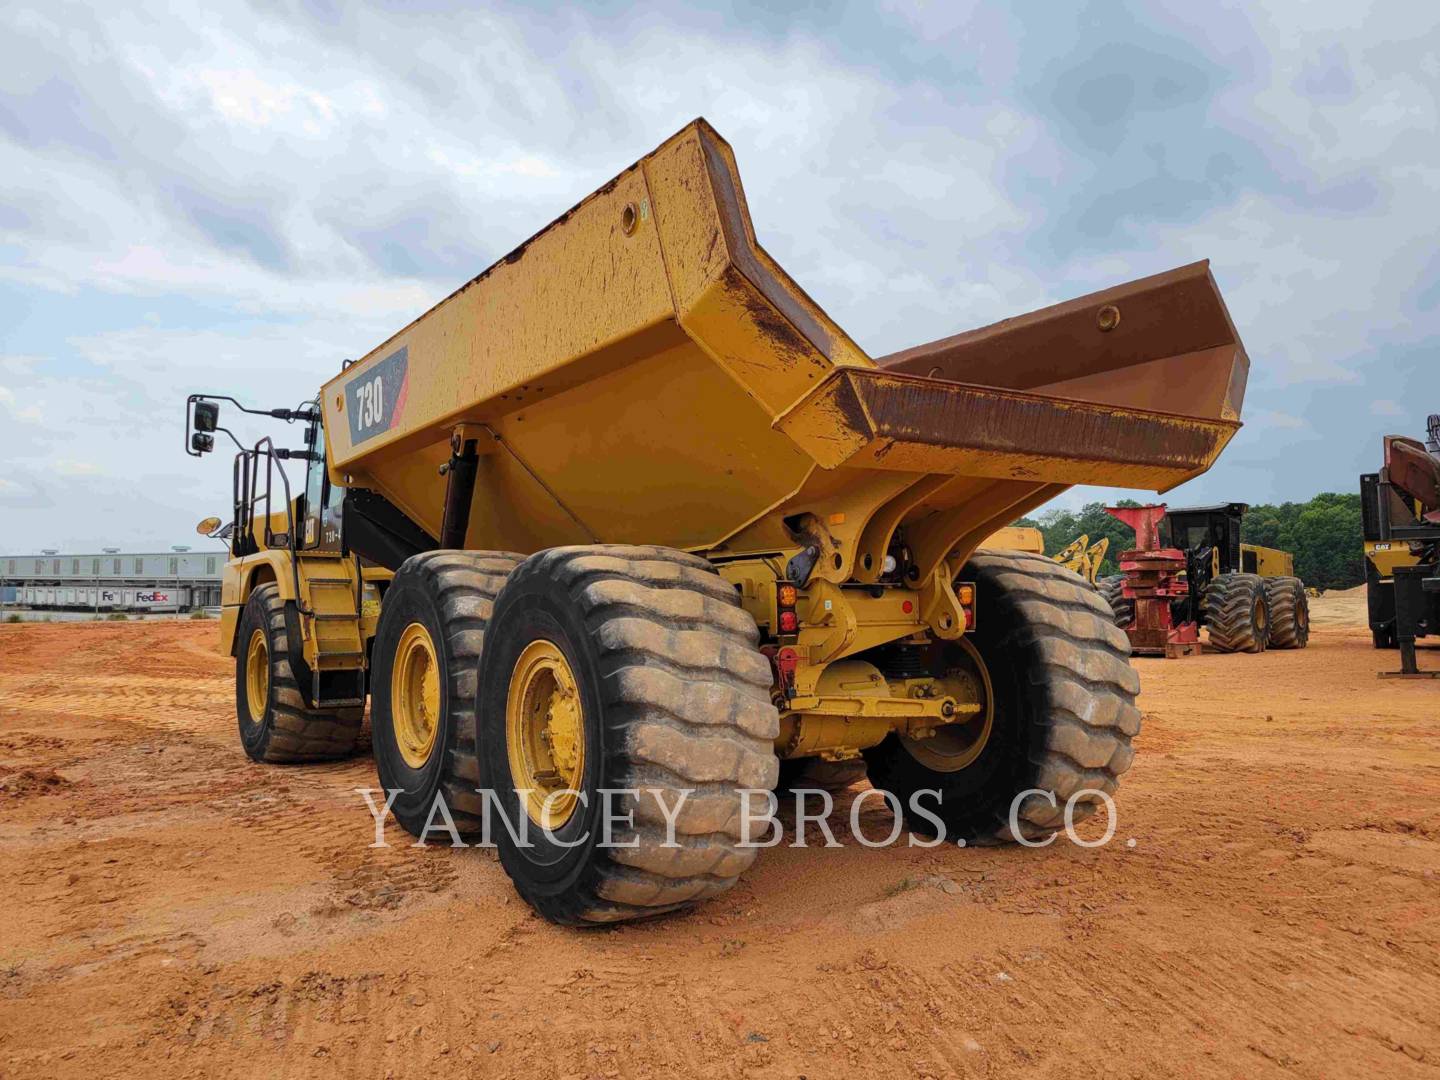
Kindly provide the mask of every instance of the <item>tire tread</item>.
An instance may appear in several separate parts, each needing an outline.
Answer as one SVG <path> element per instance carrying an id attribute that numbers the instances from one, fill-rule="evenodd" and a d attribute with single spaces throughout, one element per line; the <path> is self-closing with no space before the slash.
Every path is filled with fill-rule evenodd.
<path id="1" fill-rule="evenodd" d="M 635 822 L 616 838 L 635 847 L 596 848 L 591 883 L 566 896 L 525 897 L 548 918 L 570 924 L 610 923 L 671 912 L 727 890 L 753 861 L 757 850 L 741 846 L 743 797 L 737 789 L 771 789 L 779 769 L 772 745 L 779 732 L 778 712 L 771 700 L 771 668 L 758 649 L 758 628 L 739 603 L 737 593 L 705 560 L 682 552 L 651 546 L 598 545 L 552 548 L 530 557 L 516 569 L 510 581 L 518 587 L 537 574 L 559 584 L 582 615 L 598 657 L 605 725 L 614 737 L 606 772 L 621 785 L 640 789 L 630 800 Z M 665 824 L 657 799 L 674 809 L 681 789 L 692 790 L 675 816 L 676 847 L 665 847 Z"/>

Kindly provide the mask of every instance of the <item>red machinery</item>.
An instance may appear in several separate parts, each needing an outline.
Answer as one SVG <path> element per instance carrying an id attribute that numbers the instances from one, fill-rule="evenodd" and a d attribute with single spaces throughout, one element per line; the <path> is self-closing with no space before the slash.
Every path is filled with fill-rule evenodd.
<path id="1" fill-rule="evenodd" d="M 1131 527 L 1136 532 L 1136 547 L 1120 553 L 1119 566 L 1124 576 L 1123 597 L 1134 600 L 1135 618 L 1126 628 L 1134 655 L 1154 655 L 1175 658 L 1200 654 L 1199 627 L 1194 620 L 1175 624 L 1172 618 L 1172 602 L 1190 596 L 1184 575 L 1187 564 L 1186 553 L 1178 549 L 1160 547 L 1159 526 L 1167 511 L 1165 504 L 1134 507 L 1107 507 L 1106 512 Z"/>

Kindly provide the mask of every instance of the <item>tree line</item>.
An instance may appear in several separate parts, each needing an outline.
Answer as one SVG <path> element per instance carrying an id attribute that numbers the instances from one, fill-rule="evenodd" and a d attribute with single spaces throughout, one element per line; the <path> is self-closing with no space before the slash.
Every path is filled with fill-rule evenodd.
<path id="1" fill-rule="evenodd" d="M 1280 549 L 1293 553 L 1296 574 L 1309 586 L 1325 589 L 1345 589 L 1365 582 L 1360 501 L 1358 493 L 1320 493 L 1307 502 L 1251 505 L 1242 523 L 1242 542 Z M 1022 518 L 1014 524 L 1038 528 L 1044 537 L 1046 555 L 1057 554 L 1079 535 L 1086 534 L 1092 544 L 1106 536 L 1111 542 L 1100 572 L 1102 576 L 1118 573 L 1118 555 L 1134 545 L 1134 532 L 1106 513 L 1102 502 L 1085 504 L 1080 510 L 1049 509 L 1035 518 Z M 1120 500 L 1117 506 L 1140 506 L 1135 500 Z"/>

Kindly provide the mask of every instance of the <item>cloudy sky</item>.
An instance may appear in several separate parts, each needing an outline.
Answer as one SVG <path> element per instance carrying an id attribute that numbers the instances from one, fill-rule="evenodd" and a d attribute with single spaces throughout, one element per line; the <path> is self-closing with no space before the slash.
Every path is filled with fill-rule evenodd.
<path id="1" fill-rule="evenodd" d="M 181 405 L 187 391 L 216 391 L 274 406 L 308 398 L 345 358 L 360 355 L 699 114 L 735 146 L 761 242 L 874 355 L 1200 258 L 1209 258 L 1253 361 L 1244 428 L 1211 473 L 1170 495 L 1171 501 L 1304 499 L 1321 490 L 1353 490 L 1387 432 L 1422 434 L 1426 412 L 1440 411 L 1440 4 L 1358 2 L 1289 4 L 1089 3 L 802 5 L 682 10 L 604 3 L 551 11 L 503 4 L 25 4 L 0 5 L 0 551 L 193 542 L 192 523 L 228 503 L 229 457 L 196 462 L 182 454 Z M 1076 488 L 1072 503 L 1106 493 Z"/>

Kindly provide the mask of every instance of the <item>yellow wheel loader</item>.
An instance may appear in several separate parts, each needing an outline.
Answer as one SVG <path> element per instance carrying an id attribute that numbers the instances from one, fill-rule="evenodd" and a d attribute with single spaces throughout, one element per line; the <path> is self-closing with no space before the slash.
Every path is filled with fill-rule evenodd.
<path id="1" fill-rule="evenodd" d="M 236 659 L 240 731 L 252 758 L 281 762 L 342 752 L 368 698 L 375 765 L 397 821 L 417 836 L 450 821 L 461 834 L 488 834 L 520 894 L 545 917 L 566 924 L 606 923 L 667 912 L 728 889 L 755 858 L 747 818 L 764 817 L 783 762 L 858 763 L 914 829 L 968 842 L 1043 839 L 1114 794 L 1140 723 L 1126 639 L 1098 594 L 1039 553 L 980 547 L 993 532 L 1078 482 L 1164 490 L 1207 470 L 1236 430 L 1249 361 L 1203 262 L 883 358 L 870 358 L 757 243 L 731 149 L 704 120 L 693 123 L 324 385 L 312 406 L 274 413 L 305 433 L 294 449 L 263 440 L 236 456 L 236 511 L 218 646 Z M 189 407 L 192 453 L 212 450 L 224 398 L 194 394 Z M 281 491 L 285 456 L 306 463 L 304 491 Z"/>

